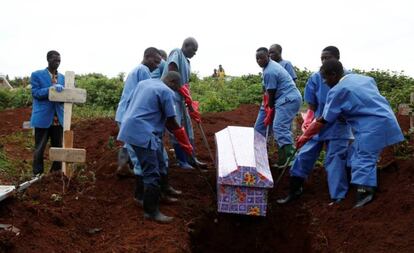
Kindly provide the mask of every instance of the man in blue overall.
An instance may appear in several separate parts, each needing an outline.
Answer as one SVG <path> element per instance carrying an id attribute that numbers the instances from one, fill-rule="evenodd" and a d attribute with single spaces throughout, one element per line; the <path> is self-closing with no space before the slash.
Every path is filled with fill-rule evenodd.
<path id="1" fill-rule="evenodd" d="M 143 173 L 144 192 L 141 198 L 144 210 L 144 217 L 150 219 L 160 222 L 165 223 L 171 222 L 173 218 L 166 216 L 159 211 L 159 201 L 161 193 L 160 181 L 163 173 L 167 171 L 164 161 L 162 136 L 165 128 L 169 131 L 173 133 L 178 143 L 186 154 L 192 154 L 193 150 L 188 138 L 183 127 L 179 126 L 175 119 L 176 115 L 175 108 L 174 94 L 173 90 L 177 90 L 180 86 L 180 76 L 178 72 L 171 71 L 161 79 L 149 79 L 140 82 L 133 95 L 130 104 L 125 113 L 118 137 L 118 139 L 131 145 L 140 162 Z"/>
<path id="2" fill-rule="evenodd" d="M 139 82 L 151 78 L 151 72 L 157 69 L 161 61 L 160 51 L 153 47 L 149 47 L 144 52 L 144 56 L 142 62 L 129 73 L 125 83 L 121 98 L 116 111 L 115 120 L 120 128 L 125 112 L 131 102 L 133 94 Z M 137 157 L 132 147 L 126 143 L 119 151 L 118 156 L 118 164 L 117 175 L 122 176 L 127 175 L 130 169 L 126 169 L 129 158 L 133 166 L 133 170 L 135 175 L 135 197 L 142 195 L 143 189 L 144 187 L 142 181 L 142 169 Z M 169 200 L 177 200 L 172 198 Z"/>
<path id="3" fill-rule="evenodd" d="M 282 58 L 282 47 L 278 44 L 274 44 L 270 46 L 269 51 L 269 57 L 274 61 L 278 63 L 284 67 L 290 75 L 295 83 L 297 76 L 293 66 L 291 62 Z"/>
<path id="4" fill-rule="evenodd" d="M 332 204 L 340 201 L 345 198 L 349 185 L 346 170 L 346 162 L 348 146 L 352 137 L 351 127 L 341 118 L 334 122 L 325 126 L 323 130 L 304 145 L 299 151 L 290 170 L 290 190 L 288 196 L 276 201 L 280 204 L 284 204 L 298 198 L 302 193 L 302 187 L 299 187 L 310 174 L 314 167 L 314 165 L 319 156 L 324 144 L 326 145 L 325 170 L 326 169 L 330 196 Z M 301 130 L 305 131 L 315 118 L 321 117 L 323 112 L 330 87 L 325 82 L 321 75 L 320 71 L 312 74 L 306 84 L 305 89 L 304 100 L 308 105 L 308 109 Z M 340 56 L 339 50 L 333 46 L 329 46 L 322 50 L 321 59 L 322 63 L 330 59 L 334 59 L 339 60 Z"/>
<path id="5" fill-rule="evenodd" d="M 182 193 L 183 192 L 172 187 L 169 183 L 168 171 L 167 171 L 161 175 L 161 189 L 162 199 L 166 200 L 167 202 L 172 203 L 176 202 L 179 200 L 176 198 L 172 196 L 174 195 L 181 195 Z M 161 76 L 164 70 L 166 64 L 167 56 L 166 52 L 163 50 L 159 50 L 159 52 L 161 56 L 161 62 L 155 70 L 151 72 L 151 78 L 157 79 L 161 79 Z M 163 153 L 165 165 L 166 165 L 165 168 L 168 169 L 169 165 L 169 161 L 168 154 L 165 148 L 164 146 Z M 140 194 L 143 190 L 143 184 L 141 188 L 140 184 L 137 184 L 136 192 L 135 196 L 136 200 Z"/>
<path id="6" fill-rule="evenodd" d="M 312 123 L 302 136 L 297 140 L 297 148 L 301 148 L 317 134 L 321 132 L 327 124 L 332 124 L 341 117 L 351 125 L 355 138 L 351 160 L 351 183 L 357 186 L 356 203 L 354 208 L 361 207 L 373 200 L 376 187 L 377 187 L 377 176 L 376 165 L 379 155 L 384 147 L 395 144 L 404 140 L 402 133 L 395 116 L 387 100 L 381 95 L 373 78 L 367 76 L 356 74 L 352 74 L 344 75 L 343 65 L 337 59 L 331 59 L 324 62 L 320 70 L 322 77 L 331 88 L 328 93 L 325 107 L 322 116 Z"/>
<path id="7" fill-rule="evenodd" d="M 259 66 L 263 68 L 263 90 L 264 92 L 263 101 L 258 114 L 254 128 L 265 137 L 269 133 L 268 129 L 272 127 L 275 139 L 278 145 L 278 156 L 277 167 L 281 168 L 287 165 L 290 159 L 294 154 L 293 139 L 291 128 L 294 119 L 299 110 L 302 103 L 301 95 L 290 75 L 281 65 L 270 59 L 267 48 L 261 47 L 256 52 L 256 60 Z"/>
<path id="8" fill-rule="evenodd" d="M 164 70 L 164 68 L 166 64 L 167 57 L 167 53 L 163 50 L 159 49 L 159 53 L 161 57 L 161 61 L 157 68 L 151 72 L 151 78 L 161 79 L 162 74 Z"/>
<path id="9" fill-rule="evenodd" d="M 177 122 L 184 127 L 192 145 L 195 151 L 195 147 L 194 134 L 191 119 L 195 120 L 197 123 L 201 122 L 201 116 L 196 105 L 196 102 L 192 100 L 190 92 L 190 85 L 189 85 L 191 69 L 189 60 L 195 55 L 198 49 L 198 43 L 194 38 L 190 37 L 185 39 L 181 48 L 177 48 L 172 50 L 169 55 L 162 76 L 164 76 L 170 71 L 175 71 L 181 74 L 181 87 L 175 92 L 175 96 L 177 116 Z M 196 158 L 195 152 L 189 156 L 184 152 L 178 144 L 173 136 L 170 137 L 175 151 L 176 158 L 180 167 L 186 169 L 193 169 L 193 166 L 202 167 L 207 165 Z"/>
<path id="10" fill-rule="evenodd" d="M 161 61 L 161 57 L 158 50 L 153 47 L 148 47 L 144 52 L 144 56 L 142 62 L 129 73 L 126 79 L 120 100 L 116 111 L 115 120 L 119 127 L 122 123 L 123 117 L 132 97 L 132 95 L 137 86 L 140 81 L 145 80 L 151 78 L 151 72 L 157 68 Z M 117 174 L 121 176 L 125 174 L 124 169 L 129 159 L 131 160 L 133 166 L 134 174 L 138 176 L 142 176 L 142 171 L 136 157 L 132 147 L 127 144 L 123 144 L 125 145 L 119 150 L 118 157 L 118 165 Z"/>
<path id="11" fill-rule="evenodd" d="M 61 61 L 60 54 L 56 51 L 52 50 L 47 53 L 48 68 L 33 72 L 30 79 L 33 102 L 31 120 L 31 125 L 35 130 L 35 144 L 33 158 L 33 174 L 38 175 L 44 173 L 44 151 L 49 138 L 51 139 L 51 147 L 62 147 L 63 131 L 63 113 L 64 115 L 63 103 L 49 101 L 48 97 L 50 89 L 56 89 L 57 92 L 61 92 L 64 88 L 64 76 L 57 71 Z M 61 162 L 53 161 L 50 171 L 61 171 Z"/>

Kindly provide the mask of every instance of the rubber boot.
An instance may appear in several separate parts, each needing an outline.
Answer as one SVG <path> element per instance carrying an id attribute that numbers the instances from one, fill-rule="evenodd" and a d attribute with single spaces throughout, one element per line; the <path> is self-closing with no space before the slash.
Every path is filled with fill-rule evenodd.
<path id="1" fill-rule="evenodd" d="M 143 177 L 141 176 L 135 176 L 135 186 L 134 199 L 140 206 L 144 206 L 143 205 L 144 190 Z"/>
<path id="2" fill-rule="evenodd" d="M 153 220 L 160 223 L 170 223 L 173 219 L 173 217 L 170 217 L 163 214 L 159 211 L 160 187 L 155 187 L 149 186 L 145 188 L 143 201 L 144 211 L 144 218 L 147 219 Z"/>
<path id="3" fill-rule="evenodd" d="M 343 200 L 344 199 L 339 198 L 337 199 L 331 199 L 331 201 L 328 205 L 328 206 L 332 206 L 340 204 Z"/>
<path id="4" fill-rule="evenodd" d="M 194 169 L 188 162 L 187 155 L 182 149 L 179 145 L 180 144 L 176 144 L 174 145 L 173 145 L 175 152 L 176 158 L 178 162 L 178 166 L 183 169 Z"/>
<path id="5" fill-rule="evenodd" d="M 195 153 L 193 153 L 193 157 L 190 158 L 189 161 L 190 159 L 190 164 L 195 167 L 200 168 L 200 169 L 203 168 L 207 167 L 207 163 L 202 162 L 196 158 Z"/>
<path id="6" fill-rule="evenodd" d="M 129 160 L 129 156 L 128 153 L 127 148 L 123 147 L 121 147 L 118 152 L 118 167 L 121 167 L 127 164 Z"/>
<path id="7" fill-rule="evenodd" d="M 291 163 L 293 159 L 292 158 L 293 154 L 294 156 L 294 148 L 292 144 L 289 144 L 285 145 L 280 148 L 278 148 L 278 158 L 277 163 L 275 167 L 278 168 L 283 168 L 289 165 L 288 163 Z"/>
<path id="8" fill-rule="evenodd" d="M 303 188 L 304 178 L 293 176 L 290 177 L 289 190 L 289 194 L 285 198 L 279 199 L 277 201 L 278 204 L 286 204 L 294 200 L 298 199 L 301 195 L 303 191 Z"/>
<path id="9" fill-rule="evenodd" d="M 123 147 L 119 149 L 118 156 L 118 166 L 116 171 L 116 175 L 120 178 L 129 177 L 133 177 L 134 175 L 132 171 L 133 165 L 131 166 L 129 157 L 128 152 L 126 148 Z"/>
<path id="10" fill-rule="evenodd" d="M 197 159 L 195 152 L 195 144 L 194 139 L 190 139 L 190 142 L 193 148 L 193 151 L 192 156 L 188 156 L 188 160 L 190 164 L 191 165 L 203 171 L 206 171 L 202 169 L 207 167 L 207 163 L 201 162 L 201 161 Z"/>
<path id="11" fill-rule="evenodd" d="M 160 180 L 161 194 L 161 200 L 167 203 L 175 203 L 179 201 L 178 199 L 172 196 L 171 197 L 172 193 L 173 192 L 181 194 L 181 191 L 178 191 L 169 185 L 168 180 L 168 176 L 164 175 L 162 175 Z"/>
<path id="12" fill-rule="evenodd" d="M 360 185 L 357 187 L 356 200 L 356 205 L 352 208 L 358 208 L 363 206 L 367 204 L 373 200 L 375 193 L 375 189 L 372 187 Z"/>
<path id="13" fill-rule="evenodd" d="M 169 195 L 181 195 L 182 193 L 182 191 L 174 189 L 169 183 L 168 175 L 162 175 L 161 178 L 161 191 Z"/>

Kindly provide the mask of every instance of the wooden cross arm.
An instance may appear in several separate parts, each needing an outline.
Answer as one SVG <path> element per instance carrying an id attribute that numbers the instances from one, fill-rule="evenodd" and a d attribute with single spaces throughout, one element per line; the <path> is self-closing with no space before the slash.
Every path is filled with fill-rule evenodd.
<path id="1" fill-rule="evenodd" d="M 57 92 L 52 86 L 49 91 L 49 96 L 48 96 L 50 101 L 58 102 L 73 103 L 85 103 L 86 99 L 87 93 L 85 89 L 75 88 L 64 88 L 61 92 Z"/>
<path id="2" fill-rule="evenodd" d="M 73 162 L 84 163 L 86 159 L 86 151 L 85 149 L 65 148 L 57 148 L 53 147 L 49 149 L 49 160 L 54 161 L 69 162 Z"/>

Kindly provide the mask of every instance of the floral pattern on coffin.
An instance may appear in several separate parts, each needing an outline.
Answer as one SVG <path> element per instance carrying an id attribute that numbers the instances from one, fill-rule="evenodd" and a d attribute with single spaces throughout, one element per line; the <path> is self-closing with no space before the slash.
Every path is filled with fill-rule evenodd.
<path id="1" fill-rule="evenodd" d="M 265 138 L 251 128 L 243 127 L 229 127 L 217 133 L 216 132 L 217 155 L 217 166 L 218 170 L 217 179 L 217 203 L 219 212 L 257 216 L 265 216 L 267 209 L 267 201 L 268 189 L 273 187 L 273 181 L 268 163 L 266 143 Z"/>

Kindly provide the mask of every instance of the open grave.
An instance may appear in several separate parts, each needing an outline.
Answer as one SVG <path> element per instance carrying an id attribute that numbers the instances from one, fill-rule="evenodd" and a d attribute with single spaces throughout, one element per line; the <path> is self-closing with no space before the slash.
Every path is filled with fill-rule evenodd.
<path id="1" fill-rule="evenodd" d="M 161 211 L 176 218 L 172 224 L 163 225 L 143 220 L 143 210 L 136 205 L 132 197 L 134 185 L 134 178 L 119 178 L 115 175 L 118 143 L 113 143 L 118 131 L 112 118 L 76 122 L 71 129 L 75 132 L 74 147 L 86 149 L 87 155 L 86 166 L 79 169 L 64 193 L 62 189 L 61 175 L 51 174 L 46 176 L 23 193 L 0 202 L 0 224 L 9 224 L 20 230 L 18 235 L 11 229 L 0 229 L 0 252 L 399 252 L 414 252 L 414 174 L 412 153 L 403 159 L 397 158 L 394 163 L 379 171 L 379 190 L 374 202 L 359 210 L 352 209 L 353 193 L 349 194 L 344 202 L 336 206 L 328 206 L 329 200 L 325 173 L 322 167 L 317 167 L 306 183 L 303 198 L 289 205 L 279 206 L 274 201 L 286 193 L 288 185 L 288 172 L 282 179 L 280 185 L 268 191 L 268 205 L 266 217 L 258 217 L 217 213 L 216 193 L 216 169 L 210 158 L 208 150 L 204 147 L 200 134 L 195 128 L 197 153 L 200 159 L 209 163 L 208 172 L 186 171 L 171 165 L 171 184 L 184 192 L 178 205 L 161 204 Z M 203 126 L 210 146 L 215 153 L 214 134 L 230 125 L 251 127 L 254 123 L 258 109 L 257 105 L 244 105 L 231 112 L 203 114 Z M 6 120 L 0 127 L 0 137 L 23 131 L 21 123 L 29 118 L 31 108 L 1 111 L 0 118 Z M 32 153 L 14 142 L 1 147 L 9 157 L 29 159 Z M 409 126 L 409 116 L 398 116 L 400 124 L 406 131 Z M 394 158 L 394 151 L 390 148 L 387 152 L 387 159 Z M 271 170 L 273 178 L 277 178 L 280 171 Z M 275 156 L 269 156 L 270 162 L 275 162 Z"/>

